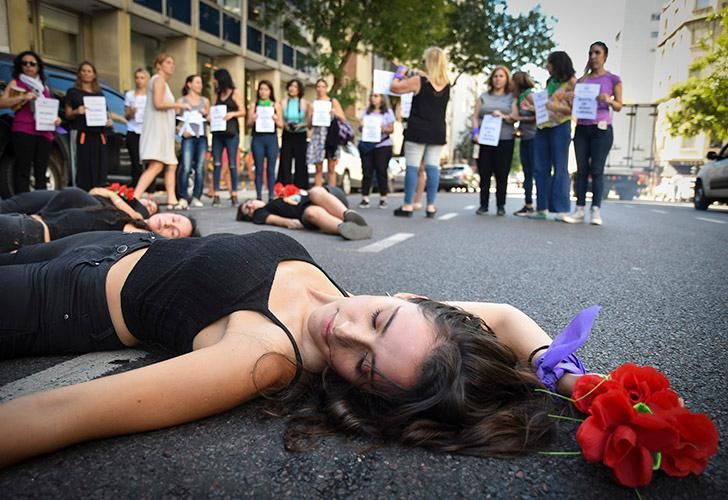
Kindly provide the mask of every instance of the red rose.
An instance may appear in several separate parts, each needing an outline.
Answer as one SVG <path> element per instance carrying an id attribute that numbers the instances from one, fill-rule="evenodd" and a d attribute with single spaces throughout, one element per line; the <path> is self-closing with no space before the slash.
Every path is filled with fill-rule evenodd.
<path id="1" fill-rule="evenodd" d="M 627 363 L 617 368 L 610 374 L 610 378 L 624 387 L 628 394 L 632 404 L 643 403 L 649 405 L 649 399 L 653 394 L 663 390 L 669 389 L 670 384 L 667 378 L 653 367 L 648 366 L 640 367 L 631 363 Z"/>
<path id="2" fill-rule="evenodd" d="M 130 201 L 134 199 L 134 188 L 128 188 L 126 193 L 127 199 L 128 200 Z"/>
<path id="3" fill-rule="evenodd" d="M 112 191 L 116 191 L 120 188 L 120 184 L 117 182 L 115 182 L 110 185 L 108 189 Z"/>
<path id="4" fill-rule="evenodd" d="M 667 410 L 655 413 L 678 431 L 679 439 L 673 446 L 661 447 L 662 457 L 662 469 L 669 475 L 682 478 L 690 473 L 699 474 L 703 472 L 707 465 L 708 459 L 716 453 L 719 436 L 714 424 L 707 415 L 694 413 L 684 408 L 677 407 Z"/>
<path id="5" fill-rule="evenodd" d="M 298 193 L 299 191 L 298 187 L 294 185 L 290 184 L 286 185 L 283 189 L 283 196 L 286 197 L 294 195 Z"/>
<path id="6" fill-rule="evenodd" d="M 281 182 L 277 182 L 274 186 L 274 191 L 275 197 L 280 197 L 283 190 L 283 185 Z"/>
<path id="7" fill-rule="evenodd" d="M 622 386 L 609 378 L 605 378 L 599 375 L 592 374 L 588 374 L 578 378 L 572 391 L 572 396 L 576 409 L 583 413 L 590 414 L 590 409 L 595 398 L 611 390 L 623 391 Z"/>
<path id="8" fill-rule="evenodd" d="M 613 469 L 613 477 L 621 485 L 634 488 L 647 485 L 651 481 L 653 465 L 651 451 L 664 447 L 672 447 L 678 443 L 678 431 L 663 419 L 651 414 L 637 412 L 625 392 L 615 390 L 606 392 L 594 400 L 590 408 L 591 414 L 578 429 L 576 437 L 586 460 L 593 463 L 603 462 Z"/>

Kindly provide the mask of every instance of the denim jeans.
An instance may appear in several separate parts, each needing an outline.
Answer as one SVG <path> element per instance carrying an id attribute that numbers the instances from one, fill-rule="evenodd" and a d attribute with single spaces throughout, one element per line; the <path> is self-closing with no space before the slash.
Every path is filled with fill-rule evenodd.
<path id="1" fill-rule="evenodd" d="M 178 169 L 178 197 L 184 199 L 188 199 L 188 186 L 189 176 L 191 169 L 195 170 L 194 184 L 192 197 L 199 199 L 202 194 L 205 170 L 205 158 L 207 150 L 207 139 L 205 135 L 198 137 L 182 138 L 181 149 L 181 163 Z"/>
<path id="2" fill-rule="evenodd" d="M 443 146 L 406 141 L 404 146 L 406 167 L 405 176 L 405 189 L 404 204 L 412 204 L 416 188 L 420 163 L 424 160 L 426 176 L 426 182 L 427 204 L 434 204 L 439 185 L 439 162 L 441 153 Z"/>
<path id="3" fill-rule="evenodd" d="M 213 172 L 213 182 L 215 192 L 219 191 L 221 172 L 223 148 L 227 150 L 228 162 L 228 166 L 231 176 L 231 187 L 232 192 L 237 192 L 238 188 L 238 182 L 237 159 L 239 143 L 239 135 L 228 136 L 224 133 L 215 133 L 212 140 Z"/>
<path id="4" fill-rule="evenodd" d="M 262 189 L 264 177 L 264 161 L 266 161 L 265 174 L 267 178 L 268 192 L 268 197 L 271 201 L 274 197 L 274 187 L 276 180 L 276 165 L 279 149 L 277 134 L 272 133 L 268 134 L 252 134 L 251 146 L 255 167 L 255 183 L 257 199 L 262 200 Z"/>
<path id="5" fill-rule="evenodd" d="M 523 185 L 525 193 L 525 202 L 527 205 L 531 205 L 533 201 L 532 197 L 533 185 L 534 152 L 534 139 L 526 140 L 521 139 L 519 148 L 520 154 L 520 159 L 523 170 L 524 177 L 524 181 Z"/>
<path id="6" fill-rule="evenodd" d="M 575 154 L 577 165 L 577 169 L 575 186 L 577 201 L 577 206 L 585 206 L 589 175 L 592 180 L 592 207 L 600 207 L 604 186 L 603 174 L 607 157 L 613 143 L 613 130 L 610 124 L 606 130 L 600 130 L 597 125 L 577 125 L 575 130 L 574 141 Z"/>
<path id="7" fill-rule="evenodd" d="M 568 152 L 571 139 L 571 122 L 567 121 L 555 127 L 538 129 L 534 139 L 535 160 L 533 173 L 537 190 L 537 210 L 541 211 L 546 210 L 556 213 L 570 212 L 570 181 L 568 171 Z"/>

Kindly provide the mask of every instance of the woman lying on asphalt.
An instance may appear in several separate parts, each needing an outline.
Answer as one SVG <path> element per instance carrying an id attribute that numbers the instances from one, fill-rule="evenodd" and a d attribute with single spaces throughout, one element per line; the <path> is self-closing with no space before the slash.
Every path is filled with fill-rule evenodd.
<path id="1" fill-rule="evenodd" d="M 508 456 L 543 447 L 550 437 L 552 400 L 534 389 L 545 387 L 568 394 L 584 367 L 572 353 L 580 344 L 558 347 L 540 327 L 526 315 L 509 305 L 468 302 L 441 303 L 409 294 L 394 296 L 352 296 L 334 282 L 299 243 L 282 233 L 265 231 L 243 235 L 219 234 L 202 238 L 167 240 L 147 233 L 83 235 L 86 245 L 70 249 L 63 240 L 47 244 L 57 251 L 51 260 L 0 268 L 0 359 L 88 352 L 152 344 L 171 350 L 177 356 L 149 366 L 71 386 L 24 396 L 0 405 L 0 467 L 87 440 L 169 427 L 223 412 L 259 395 L 289 389 L 277 395 L 283 403 L 300 401 L 300 395 L 314 393 L 318 411 L 302 407 L 285 434 L 288 449 L 301 449 L 301 440 L 336 431 L 359 433 L 383 440 L 481 456 Z"/>
<path id="2" fill-rule="evenodd" d="M 180 238 L 199 235 L 194 219 L 177 214 L 167 213 L 150 215 L 150 211 L 157 211 L 156 203 L 140 202 L 134 199 L 127 201 L 114 192 L 103 188 L 94 188 L 88 193 L 72 187 L 58 192 L 42 191 L 22 194 L 3 201 L 3 211 L 9 209 L 21 210 L 26 213 L 0 213 L 0 253 L 13 251 L 23 246 L 52 241 L 73 234 L 94 231 L 151 231 L 168 238 Z M 40 210 L 34 211 L 41 204 Z"/>
<path id="3" fill-rule="evenodd" d="M 284 227 L 290 229 L 317 229 L 327 234 L 336 234 L 348 240 L 358 240 L 372 238 L 372 229 L 358 212 L 347 209 L 345 202 L 346 198 L 339 188 L 325 187 L 314 187 L 306 191 L 297 192 L 288 196 L 283 195 L 275 198 L 266 204 L 260 200 L 252 199 L 246 200 L 239 206 L 236 220 Z"/>

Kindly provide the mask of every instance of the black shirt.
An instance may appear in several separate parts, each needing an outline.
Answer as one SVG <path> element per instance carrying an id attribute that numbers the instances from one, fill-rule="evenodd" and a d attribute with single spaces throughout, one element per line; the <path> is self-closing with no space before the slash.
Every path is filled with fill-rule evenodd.
<path id="1" fill-rule="evenodd" d="M 97 96 L 104 97 L 103 92 L 89 92 L 73 87 L 67 90 L 65 98 L 65 104 L 70 106 L 74 110 L 83 105 L 83 98 L 87 96 Z M 86 124 L 86 119 L 85 115 L 78 115 L 68 121 L 68 129 L 90 132 L 104 132 L 104 126 L 94 127 L 88 127 Z"/>
<path id="2" fill-rule="evenodd" d="M 66 236 L 89 231 L 121 231 L 129 221 L 129 216 L 118 210 L 101 206 L 69 209 L 57 212 L 42 213 L 41 215 L 48 228 L 52 241 Z"/>
<path id="3" fill-rule="evenodd" d="M 228 113 L 240 110 L 233 99 L 234 89 L 225 100 L 221 100 L 220 94 L 217 94 L 215 105 L 226 105 Z M 226 122 L 226 130 L 224 131 L 213 132 L 213 134 L 224 134 L 228 136 L 233 136 L 239 133 L 239 127 L 238 118 L 234 117 Z"/>
<path id="4" fill-rule="evenodd" d="M 438 145 L 446 144 L 446 129 L 445 116 L 450 94 L 450 84 L 446 85 L 441 91 L 437 92 L 425 76 L 420 76 L 420 92 L 413 97 L 412 105 L 404 135 L 405 140 L 416 143 Z"/>
<path id="5" fill-rule="evenodd" d="M 303 222 L 303 214 L 305 210 L 310 204 L 310 200 L 308 195 L 300 195 L 300 201 L 296 204 L 290 203 L 279 197 L 272 200 L 264 206 L 258 209 L 253 213 L 252 222 L 261 225 L 266 224 L 266 220 L 269 215 L 275 215 L 286 218 L 293 219 L 297 219 Z"/>

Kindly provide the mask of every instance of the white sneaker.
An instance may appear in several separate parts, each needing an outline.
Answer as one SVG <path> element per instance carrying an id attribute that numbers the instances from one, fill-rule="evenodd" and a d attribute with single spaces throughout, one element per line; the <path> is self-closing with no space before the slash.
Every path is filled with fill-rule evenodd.
<path id="1" fill-rule="evenodd" d="M 556 213 L 554 216 L 554 220 L 557 221 L 565 221 L 565 219 L 570 215 L 566 212 L 562 212 L 560 213 Z"/>
<path id="2" fill-rule="evenodd" d="M 594 225 L 602 225 L 602 220 L 600 212 L 600 207 L 591 207 L 591 224 Z"/>
<path id="3" fill-rule="evenodd" d="M 565 216 L 561 219 L 562 221 L 570 224 L 583 223 L 585 219 L 585 212 L 584 207 L 577 206 L 574 212 Z"/>
<path id="4" fill-rule="evenodd" d="M 204 207 L 204 204 L 197 198 L 192 198 L 190 205 L 192 207 L 199 208 Z"/>

